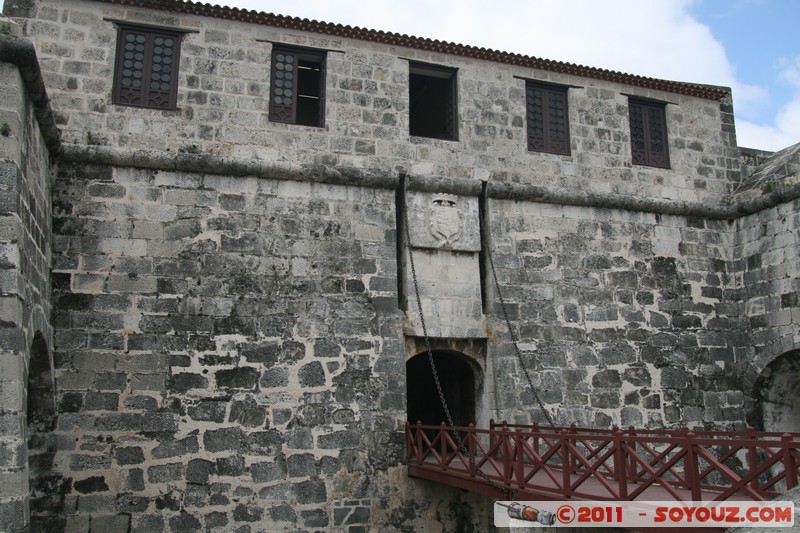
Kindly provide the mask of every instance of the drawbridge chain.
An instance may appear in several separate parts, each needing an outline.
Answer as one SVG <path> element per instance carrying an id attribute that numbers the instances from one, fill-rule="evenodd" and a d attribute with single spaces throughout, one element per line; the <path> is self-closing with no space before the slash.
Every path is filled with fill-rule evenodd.
<path id="1" fill-rule="evenodd" d="M 518 361 L 532 393 L 540 409 L 544 415 L 547 421 L 550 426 L 556 426 L 549 412 L 545 409 L 544 405 L 533 384 L 530 376 L 523 361 L 522 356 L 514 330 L 511 324 L 504 299 L 501 291 L 499 282 L 491 252 L 487 246 L 487 256 L 489 260 L 498 298 L 500 302 L 505 321 L 513 344 Z"/>

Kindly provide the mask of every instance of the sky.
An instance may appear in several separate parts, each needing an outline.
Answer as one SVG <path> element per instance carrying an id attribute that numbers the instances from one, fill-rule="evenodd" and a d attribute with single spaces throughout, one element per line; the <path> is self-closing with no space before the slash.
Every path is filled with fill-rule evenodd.
<path id="1" fill-rule="evenodd" d="M 800 0 L 556 0 L 319 0 L 210 0 L 224 5 L 436 39 L 664 79 L 732 87 L 739 146 L 775 151 L 800 142 L 800 41 L 797 37 L 797 23 L 800 19 Z"/>

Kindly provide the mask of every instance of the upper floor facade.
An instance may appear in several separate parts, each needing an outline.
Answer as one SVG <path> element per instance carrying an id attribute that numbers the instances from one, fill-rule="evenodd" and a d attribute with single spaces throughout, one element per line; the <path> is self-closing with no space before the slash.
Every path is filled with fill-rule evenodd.
<path id="1" fill-rule="evenodd" d="M 35 46 L 64 143 L 106 146 L 118 150 L 203 154 L 218 158 L 268 161 L 292 167 L 319 165 L 376 172 L 401 173 L 538 186 L 556 189 L 720 205 L 739 183 L 740 174 L 730 89 L 659 80 L 479 48 L 333 24 L 189 2 L 161 0 L 14 0 L 6 3 L 5 14 L 18 20 Z"/>

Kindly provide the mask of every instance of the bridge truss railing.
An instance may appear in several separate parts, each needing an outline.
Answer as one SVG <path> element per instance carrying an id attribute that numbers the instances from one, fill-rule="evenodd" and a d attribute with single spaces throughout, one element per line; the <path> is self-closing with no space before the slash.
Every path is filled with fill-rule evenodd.
<path id="1" fill-rule="evenodd" d="M 698 501 L 735 499 L 762 500 L 771 499 L 796 486 L 800 475 L 800 433 L 757 432 L 751 429 L 742 431 L 658 430 L 612 428 L 607 430 L 570 427 L 553 427 L 534 425 L 497 424 L 492 421 L 488 430 L 472 426 L 456 428 L 463 446 L 458 446 L 451 427 L 416 424 L 406 424 L 407 458 L 410 470 L 428 477 L 435 471 L 441 481 L 466 488 L 474 487 L 483 478 L 510 491 L 539 494 L 543 497 L 621 500 L 665 499 Z"/>

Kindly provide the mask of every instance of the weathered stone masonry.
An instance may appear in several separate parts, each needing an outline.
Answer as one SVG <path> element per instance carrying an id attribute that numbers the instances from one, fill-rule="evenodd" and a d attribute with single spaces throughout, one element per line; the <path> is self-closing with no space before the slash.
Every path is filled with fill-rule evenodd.
<path id="1" fill-rule="evenodd" d="M 472 389 L 447 392 L 471 404 L 453 412 L 476 419 L 543 420 L 519 366 L 501 307 L 501 297 L 537 390 L 556 422 L 586 425 L 757 427 L 797 430 L 800 400 L 792 388 L 798 369 L 799 144 L 776 154 L 739 151 L 728 90 L 647 79 L 394 35 L 181 2 L 7 0 L 6 11 L 32 43 L 0 35 L 2 103 L 0 153 L 3 212 L 3 354 L 0 360 L 0 530 L 137 531 L 356 531 L 487 530 L 491 501 L 405 477 L 403 424 L 414 406 L 438 403 L 423 392 L 426 377 L 412 359 L 425 349 L 410 261 L 414 261 L 426 325 L 438 357 L 469 375 Z M 116 21 L 183 29 L 177 111 L 162 111 L 111 105 Z M 321 128 L 271 123 L 267 113 L 272 42 L 327 50 L 325 124 Z M 408 136 L 409 59 L 457 69 L 459 139 L 453 141 Z M 524 82 L 523 78 L 567 85 L 571 156 L 527 151 Z M 670 169 L 631 165 L 628 95 L 666 102 Z"/>
<path id="2" fill-rule="evenodd" d="M 22 530 L 29 519 L 29 476 L 45 484 L 52 470 L 54 397 L 52 365 L 53 330 L 51 320 L 51 177 L 49 163 L 50 153 L 58 153 L 59 143 L 52 120 L 36 120 L 48 114 L 46 102 L 40 99 L 42 84 L 33 47 L 11 35 L 18 28 L 4 20 L 0 30 L 0 117 L 0 530 Z"/>

